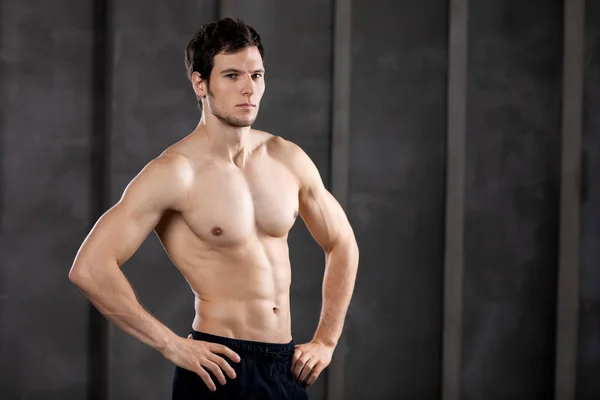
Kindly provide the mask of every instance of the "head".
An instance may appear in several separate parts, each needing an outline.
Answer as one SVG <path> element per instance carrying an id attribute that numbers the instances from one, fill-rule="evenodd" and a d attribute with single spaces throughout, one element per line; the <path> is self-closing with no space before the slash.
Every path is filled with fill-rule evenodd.
<path id="1" fill-rule="evenodd" d="M 258 33 L 242 21 L 227 18 L 202 26 L 188 43 L 185 54 L 185 62 L 187 73 L 197 97 L 199 105 L 206 115 L 210 113 L 223 122 L 234 127 L 245 127 L 253 124 L 257 116 L 260 102 L 265 89 L 263 60 L 264 50 Z"/>

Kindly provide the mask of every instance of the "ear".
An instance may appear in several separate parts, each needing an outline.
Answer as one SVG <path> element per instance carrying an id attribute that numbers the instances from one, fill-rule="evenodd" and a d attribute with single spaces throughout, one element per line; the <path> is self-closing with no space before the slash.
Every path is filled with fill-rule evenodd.
<path id="1" fill-rule="evenodd" d="M 191 76 L 191 80 L 194 91 L 198 97 L 202 98 L 206 96 L 208 93 L 206 85 L 206 81 L 200 76 L 199 72 L 195 71 Z"/>

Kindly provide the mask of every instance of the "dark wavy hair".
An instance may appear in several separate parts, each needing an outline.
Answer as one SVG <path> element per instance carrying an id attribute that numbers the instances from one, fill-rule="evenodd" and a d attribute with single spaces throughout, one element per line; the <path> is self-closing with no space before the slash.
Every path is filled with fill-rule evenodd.
<path id="1" fill-rule="evenodd" d="M 210 75 L 214 65 L 214 56 L 222 52 L 225 53 L 234 53 L 247 47 L 256 46 L 260 53 L 261 57 L 264 57 L 264 51 L 259 34 L 255 30 L 240 19 L 235 20 L 230 18 L 225 18 L 220 20 L 203 25 L 194 35 L 186 47 L 185 56 L 185 63 L 188 79 L 191 79 L 193 72 L 198 72 L 203 79 L 209 83 Z"/>

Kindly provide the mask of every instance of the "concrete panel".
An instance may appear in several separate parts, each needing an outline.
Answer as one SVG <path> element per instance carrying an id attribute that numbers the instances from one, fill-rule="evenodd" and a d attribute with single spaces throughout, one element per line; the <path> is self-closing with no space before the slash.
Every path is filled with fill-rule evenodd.
<path id="1" fill-rule="evenodd" d="M 347 350 L 346 399 L 393 399 L 400 398 L 439 399 L 441 395 L 441 360 L 446 144 L 446 110 L 448 22 L 448 1 L 426 0 L 417 5 L 408 1 L 354 2 L 353 7 L 352 95 L 349 211 L 361 250 L 361 260 L 355 294 L 348 316 L 346 336 Z"/>
<path id="2" fill-rule="evenodd" d="M 333 3 L 329 0 L 314 0 L 299 2 L 253 1 L 228 1 L 223 11 L 224 16 L 242 19 L 258 31 L 265 49 L 266 89 L 261 105 L 261 109 L 255 127 L 290 140 L 303 148 L 316 164 L 327 187 L 330 188 L 330 153 L 332 66 Z M 321 290 L 325 259 L 323 252 L 313 239 L 300 219 L 292 230 L 289 237 L 290 257 L 292 265 L 291 305 L 292 313 L 292 329 L 295 342 L 301 343 L 311 339 L 317 327 L 321 304 Z M 312 400 L 325 399 L 325 374 L 308 390 Z"/>
<path id="3" fill-rule="evenodd" d="M 547 399 L 552 398 L 555 348 L 559 181 L 560 173 L 560 140 L 562 39 L 562 0 L 528 2 L 496 0 L 470 2 L 468 86 L 465 258 L 462 393 L 464 399 Z"/>
<path id="4" fill-rule="evenodd" d="M 576 399 L 581 400 L 588 400 L 600 398 L 600 347 L 600 202 L 600 115 L 598 111 L 600 107 L 600 3 L 596 1 L 586 1 L 586 40 L 584 86 L 584 101 L 583 150 L 586 157 L 583 179 L 584 188 L 581 215 L 581 242 L 579 335 L 578 337 L 577 392 Z"/>
<path id="5" fill-rule="evenodd" d="M 217 1 L 156 2 L 150 7 L 142 7 L 135 1 L 119 1 L 112 4 L 112 54 L 113 62 L 110 181 L 112 203 L 117 201 L 125 187 L 144 165 L 170 145 L 189 133 L 195 128 L 200 117 L 194 93 L 185 74 L 184 61 L 185 46 L 200 25 L 215 19 L 217 15 Z M 123 268 L 143 305 L 154 315 L 181 336 L 187 336 L 194 316 L 193 295 L 186 282 L 168 259 L 155 235 L 151 234 L 139 250 Z M 112 336 L 109 399 L 170 398 L 174 365 L 166 360 L 158 353 L 112 325 Z"/>
<path id="6" fill-rule="evenodd" d="M 88 302 L 68 280 L 68 273 L 74 257 L 90 226 L 90 139 L 92 108 L 92 1 L 58 0 L 54 2 L 2 2 L 0 22 L 0 114 L 0 163 L 0 225 L 0 392 L 5 399 L 86 399 L 88 380 Z"/>

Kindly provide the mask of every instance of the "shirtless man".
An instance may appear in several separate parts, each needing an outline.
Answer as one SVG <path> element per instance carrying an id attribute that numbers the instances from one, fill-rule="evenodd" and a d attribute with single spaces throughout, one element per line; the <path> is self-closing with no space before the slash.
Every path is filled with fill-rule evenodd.
<path id="1" fill-rule="evenodd" d="M 185 51 L 188 74 L 202 110 L 200 122 L 194 131 L 148 163 L 126 188 L 120 200 L 98 220 L 78 251 L 69 276 L 102 314 L 119 327 L 162 354 L 176 366 L 173 382 L 173 399 L 227 398 L 260 399 L 307 399 L 306 390 L 329 364 L 341 333 L 354 286 L 358 263 L 358 248 L 350 225 L 340 205 L 325 188 L 314 164 L 298 146 L 280 137 L 252 129 L 265 88 L 262 45 L 258 34 L 243 22 L 225 19 L 203 26 L 193 37 Z M 121 268 L 154 229 L 170 258 L 189 284 L 195 296 L 195 315 L 190 336 L 181 338 L 141 307 Z M 291 275 L 287 241 L 288 233 L 299 214 L 326 256 L 321 317 L 311 342 L 296 345 L 292 339 L 289 294 Z"/>

